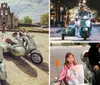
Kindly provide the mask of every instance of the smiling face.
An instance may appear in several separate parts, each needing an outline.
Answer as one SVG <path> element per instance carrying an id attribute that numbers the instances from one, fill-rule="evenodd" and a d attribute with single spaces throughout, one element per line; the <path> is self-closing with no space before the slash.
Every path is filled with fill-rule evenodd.
<path id="1" fill-rule="evenodd" d="M 74 59 L 73 55 L 70 55 L 67 59 L 67 60 L 71 65 L 74 61 Z"/>

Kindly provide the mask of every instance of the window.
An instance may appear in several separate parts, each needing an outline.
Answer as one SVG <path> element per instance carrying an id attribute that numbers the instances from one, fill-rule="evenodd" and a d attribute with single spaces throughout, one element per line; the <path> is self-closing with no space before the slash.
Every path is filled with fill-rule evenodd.
<path id="1" fill-rule="evenodd" d="M 5 7 L 5 4 L 2 6 Z"/>
<path id="2" fill-rule="evenodd" d="M 1 15 L 3 15 L 3 10 L 1 10 Z"/>
<path id="3" fill-rule="evenodd" d="M 8 11 L 6 9 L 5 11 L 5 15 L 8 15 Z"/>

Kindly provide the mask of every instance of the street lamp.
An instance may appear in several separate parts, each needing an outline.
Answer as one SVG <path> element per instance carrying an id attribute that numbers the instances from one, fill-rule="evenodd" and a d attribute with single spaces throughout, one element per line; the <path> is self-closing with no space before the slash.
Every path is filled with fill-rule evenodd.
<path id="1" fill-rule="evenodd" d="M 83 0 L 83 4 L 87 3 L 86 2 L 86 0 Z"/>
<path id="2" fill-rule="evenodd" d="M 60 19 L 61 23 L 61 26 L 63 26 L 63 12 L 64 8 L 62 7 L 60 7 L 61 13 L 61 21 Z"/>
<path id="3" fill-rule="evenodd" d="M 50 8 L 53 9 L 53 4 L 51 4 Z"/>
<path id="4" fill-rule="evenodd" d="M 61 13 L 63 11 L 63 7 L 60 7 Z"/>

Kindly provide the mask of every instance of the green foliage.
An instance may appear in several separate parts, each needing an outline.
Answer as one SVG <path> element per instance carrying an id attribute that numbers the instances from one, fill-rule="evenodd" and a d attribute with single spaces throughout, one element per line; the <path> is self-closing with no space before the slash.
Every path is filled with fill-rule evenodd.
<path id="1" fill-rule="evenodd" d="M 42 15 L 41 14 L 40 23 L 43 25 L 50 23 L 49 22 L 49 14 L 47 13 Z"/>
<path id="2" fill-rule="evenodd" d="M 75 45 L 80 46 L 78 45 L 85 46 L 89 44 L 87 43 L 63 43 L 60 45 L 65 46 L 77 46 Z"/>
<path id="3" fill-rule="evenodd" d="M 86 3 L 87 6 L 92 9 L 97 10 L 99 15 L 100 15 L 100 0 L 87 0 Z"/>
<path id="4" fill-rule="evenodd" d="M 29 16 L 25 16 L 24 19 L 24 23 L 27 24 L 32 24 L 32 20 Z"/>
<path id="5" fill-rule="evenodd" d="M 64 5 L 69 9 L 74 7 L 78 5 L 79 1 L 80 0 L 51 0 L 51 2 L 58 4 L 57 2 L 58 2 L 62 5 L 64 6 Z"/>
<path id="6" fill-rule="evenodd" d="M 19 23 L 23 24 L 24 22 L 24 20 L 19 20 Z"/>

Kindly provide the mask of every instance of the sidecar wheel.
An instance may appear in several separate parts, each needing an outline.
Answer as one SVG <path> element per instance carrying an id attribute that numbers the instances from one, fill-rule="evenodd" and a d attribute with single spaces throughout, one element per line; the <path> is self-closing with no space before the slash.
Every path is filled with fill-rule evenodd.
<path id="1" fill-rule="evenodd" d="M 32 53 L 30 56 L 31 59 L 33 63 L 37 64 L 41 64 L 43 61 L 43 57 L 38 53 Z"/>
<path id="2" fill-rule="evenodd" d="M 62 40 L 64 40 L 65 35 L 63 33 L 62 36 Z"/>
<path id="3" fill-rule="evenodd" d="M 0 80 L 0 84 L 1 83 L 0 85 L 7 85 L 6 84 L 6 80 Z"/>

